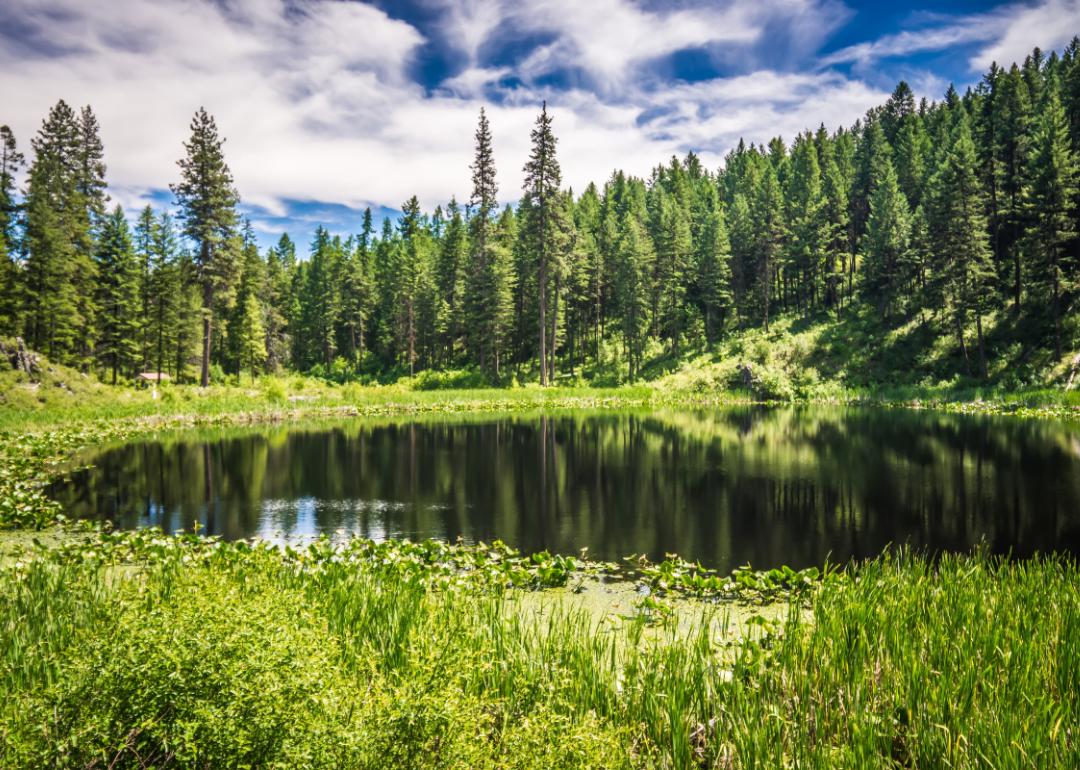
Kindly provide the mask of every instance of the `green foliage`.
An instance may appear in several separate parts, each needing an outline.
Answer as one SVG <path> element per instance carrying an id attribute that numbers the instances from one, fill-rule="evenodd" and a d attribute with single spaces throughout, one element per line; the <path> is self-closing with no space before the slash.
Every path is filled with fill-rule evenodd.
<path id="1" fill-rule="evenodd" d="M 106 535 L 57 549 L 34 547 L 0 570 L 1 763 L 13 767 L 110 761 L 115 767 L 202 766 L 609 768 L 710 765 L 887 767 L 931 765 L 944 758 L 954 765 L 1072 767 L 1080 758 L 1076 637 L 1080 630 L 1080 578 L 1073 563 L 1051 558 L 1017 563 L 975 555 L 926 560 L 902 551 L 840 570 L 740 569 L 723 578 L 672 557 L 657 566 L 629 557 L 654 592 L 621 618 L 597 627 L 569 596 L 549 595 L 537 622 L 520 591 L 492 591 L 470 578 L 498 573 L 511 557 L 501 546 L 468 549 L 437 544 L 314 543 L 282 548 L 146 532 Z M 719 612 L 671 598 L 675 593 L 720 599 Z M 542 555 L 535 573 L 574 561 Z M 735 609 L 754 608 L 738 626 Z M 769 601 L 781 611 L 759 611 Z"/>

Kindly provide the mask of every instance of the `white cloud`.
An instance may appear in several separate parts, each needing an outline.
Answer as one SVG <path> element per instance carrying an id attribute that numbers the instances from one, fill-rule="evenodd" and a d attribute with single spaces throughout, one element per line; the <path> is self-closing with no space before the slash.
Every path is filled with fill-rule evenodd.
<path id="1" fill-rule="evenodd" d="M 885 95 L 834 72 L 782 73 L 765 70 L 692 84 L 663 83 L 635 69 L 684 48 L 709 45 L 733 54 L 759 44 L 769 23 L 799 25 L 804 45 L 811 47 L 847 14 L 837 3 L 811 0 L 738 0 L 719 6 L 647 12 L 627 0 L 540 0 L 528 5 L 499 0 L 462 0 L 451 5 L 443 32 L 473 65 L 431 94 L 414 81 L 411 70 L 425 39 L 415 28 L 363 3 L 319 0 L 6 0 L 0 6 L 0 29 L 19 29 L 17 37 L 0 31 L 0 122 L 10 123 L 24 149 L 58 97 L 74 105 L 92 104 L 101 124 L 112 195 L 130 209 L 177 179 L 177 164 L 194 110 L 205 105 L 228 140 L 225 152 L 244 200 L 273 216 L 288 215 L 287 199 L 395 207 L 415 193 L 427 210 L 455 195 L 467 200 L 473 136 L 479 106 L 486 105 L 491 122 L 503 201 L 516 199 L 539 101 L 546 98 L 555 117 L 565 183 L 580 191 L 590 181 L 603 182 L 616 166 L 641 177 L 669 156 L 695 149 L 713 169 L 740 136 L 759 142 L 781 132 L 786 139 L 824 119 L 830 128 L 849 124 Z M 487 69 L 478 57 L 486 42 L 509 27 L 518 34 L 549 33 L 552 42 L 521 62 Z M 554 68 L 577 67 L 592 80 L 567 90 L 538 85 Z M 499 84 L 516 77 L 514 89 Z"/>
<path id="2" fill-rule="evenodd" d="M 862 65 L 872 65 L 884 58 L 901 57 L 923 52 L 944 51 L 956 46 L 973 45 L 978 47 L 977 53 L 968 60 L 972 72 L 985 72 L 993 61 L 1004 67 L 1021 62 L 1037 45 L 1045 51 L 1063 48 L 1080 30 L 1080 0 L 1044 0 L 1035 4 L 1022 2 L 998 7 L 989 12 L 953 17 L 929 15 L 925 17 L 928 27 L 922 29 L 902 32 L 848 47 L 822 59 L 820 66 L 852 62 Z"/>
<path id="3" fill-rule="evenodd" d="M 1014 62 L 1020 63 L 1037 45 L 1045 51 L 1064 48 L 1075 35 L 1080 34 L 1080 0 L 1048 0 L 1038 5 L 1019 4 L 1002 8 L 995 16 L 1000 24 L 998 31 L 970 62 L 973 71 L 985 71 L 993 61 L 1006 68 Z"/>

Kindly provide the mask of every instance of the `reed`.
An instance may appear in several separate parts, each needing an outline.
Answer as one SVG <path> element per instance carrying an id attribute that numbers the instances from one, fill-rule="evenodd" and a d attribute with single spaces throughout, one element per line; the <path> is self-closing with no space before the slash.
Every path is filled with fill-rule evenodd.
<path id="1" fill-rule="evenodd" d="M 92 543 L 25 552 L 0 571 L 0 757 L 0 766 L 139 766 L 470 767 L 1080 767 L 1080 575 L 1072 562 L 1056 557 L 1017 562 L 976 554 L 929 559 L 900 550 L 813 580 L 812 590 L 739 594 L 720 588 L 707 603 L 671 602 L 694 616 L 688 624 L 634 611 L 613 622 L 597 622 L 565 591 L 548 591 L 542 602 L 522 602 L 510 576 L 517 556 L 488 549 L 429 544 L 317 543 L 290 550 L 144 532 L 103 536 Z M 730 615 L 736 604 L 771 600 L 786 606 L 778 621 L 753 620 L 751 635 L 732 635 Z M 646 581 L 672 570 L 660 565 Z"/>

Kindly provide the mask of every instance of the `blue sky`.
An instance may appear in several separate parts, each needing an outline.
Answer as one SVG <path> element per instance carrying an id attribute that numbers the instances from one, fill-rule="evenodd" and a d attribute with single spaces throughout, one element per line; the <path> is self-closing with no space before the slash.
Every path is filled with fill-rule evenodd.
<path id="1" fill-rule="evenodd" d="M 713 169 L 740 137 L 759 143 L 779 134 L 789 141 L 805 127 L 849 125 L 905 78 L 919 96 L 939 99 L 951 81 L 960 89 L 978 82 L 989 63 L 1020 61 L 1035 46 L 1060 50 L 1080 28 L 1080 0 L 1001 2 L 906 0 L 892 3 L 830 0 L 530 0 L 44 0 L 2 0 L 0 11 L 0 121 L 12 126 L 23 150 L 53 103 L 92 104 L 102 126 L 111 195 L 131 213 L 142 205 L 167 206 L 191 115 L 202 105 L 215 115 L 244 205 L 262 245 L 273 243 L 284 229 L 305 245 L 318 223 L 343 234 L 356 231 L 364 207 L 392 215 L 414 193 L 427 211 L 451 198 L 468 199 L 474 127 L 482 105 L 491 119 L 502 202 L 518 198 L 531 126 L 543 100 L 554 115 L 565 182 L 579 192 L 590 181 L 603 182 L 616 167 L 644 177 L 660 161 L 694 150 Z"/>

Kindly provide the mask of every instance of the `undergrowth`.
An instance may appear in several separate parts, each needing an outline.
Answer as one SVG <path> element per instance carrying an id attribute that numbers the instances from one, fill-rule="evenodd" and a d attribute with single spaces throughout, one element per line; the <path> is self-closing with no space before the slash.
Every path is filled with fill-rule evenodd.
<path id="1" fill-rule="evenodd" d="M 0 570 L 0 766 L 410 768 L 1076 767 L 1080 761 L 1080 574 L 1060 558 L 1014 563 L 977 554 L 929 560 L 901 552 L 849 567 L 790 603 L 785 620 L 765 621 L 751 637 L 730 636 L 723 604 L 699 612 L 690 626 L 664 620 L 658 633 L 645 633 L 650 617 L 642 613 L 598 624 L 571 603 L 555 599 L 537 609 L 519 607 L 513 590 L 467 579 L 423 580 L 441 562 L 400 570 L 398 559 L 352 558 L 347 550 L 322 541 L 299 551 L 144 533 L 118 536 L 111 551 L 94 542 L 56 550 L 34 549 Z"/>

